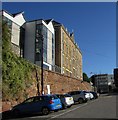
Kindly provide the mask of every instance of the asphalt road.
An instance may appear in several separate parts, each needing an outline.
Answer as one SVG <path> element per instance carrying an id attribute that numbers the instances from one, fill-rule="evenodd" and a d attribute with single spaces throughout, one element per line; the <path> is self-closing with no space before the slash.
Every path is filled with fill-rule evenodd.
<path id="1" fill-rule="evenodd" d="M 82 104 L 78 104 L 74 105 L 70 108 L 69 108 L 62 110 L 61 110 L 57 112 L 53 112 L 48 115 L 44 116 L 39 115 L 29 116 L 25 116 L 18 118 L 17 119 L 17 120 L 34 119 L 41 120 L 39 119 L 47 120 L 51 120 L 57 118 L 61 118 L 59 119 L 66 118 L 108 118 L 112 119 L 111 118 L 115 119 L 117 118 L 118 120 L 118 94 L 113 94 L 109 95 L 106 94 L 102 95 L 98 98 L 99 99 L 89 101 L 86 103 Z"/>

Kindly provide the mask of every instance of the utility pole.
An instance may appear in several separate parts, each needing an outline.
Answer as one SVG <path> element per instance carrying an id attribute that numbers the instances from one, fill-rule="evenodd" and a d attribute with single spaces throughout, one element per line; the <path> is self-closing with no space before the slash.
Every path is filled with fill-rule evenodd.
<path id="1" fill-rule="evenodd" d="M 37 68 L 35 68 L 36 72 L 36 76 L 37 84 L 37 94 L 40 95 L 39 84 L 39 80 L 38 75 Z"/>
<path id="2" fill-rule="evenodd" d="M 44 92 L 44 88 L 43 75 L 43 35 L 41 33 L 41 93 L 43 96 Z"/>

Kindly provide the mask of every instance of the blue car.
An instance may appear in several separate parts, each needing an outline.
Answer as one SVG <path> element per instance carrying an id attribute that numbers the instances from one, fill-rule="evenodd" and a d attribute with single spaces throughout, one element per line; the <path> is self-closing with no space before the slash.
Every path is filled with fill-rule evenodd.
<path id="1" fill-rule="evenodd" d="M 43 113 L 41 114 L 45 115 L 49 114 L 50 111 L 57 111 L 62 108 L 62 105 L 60 99 L 55 95 L 41 95 L 43 96 L 38 96 L 32 97 L 27 99 L 23 102 L 22 103 L 15 106 L 14 106 L 12 110 L 15 115 L 24 114 L 39 113 Z"/>

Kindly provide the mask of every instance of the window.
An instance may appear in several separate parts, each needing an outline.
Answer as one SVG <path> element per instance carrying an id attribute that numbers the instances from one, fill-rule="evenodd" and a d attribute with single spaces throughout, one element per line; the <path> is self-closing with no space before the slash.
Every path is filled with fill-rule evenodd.
<path id="1" fill-rule="evenodd" d="M 41 61 L 41 54 L 40 53 L 36 53 L 35 60 L 37 61 Z"/>
<path id="2" fill-rule="evenodd" d="M 43 68 L 49 70 L 49 66 L 48 66 L 44 64 L 43 63 Z"/>
<path id="3" fill-rule="evenodd" d="M 3 20 L 8 23 L 7 24 L 11 30 L 12 26 L 12 21 L 6 17 L 4 16 L 3 15 Z"/>
<path id="4" fill-rule="evenodd" d="M 34 99 L 34 103 L 35 102 L 43 101 L 43 98 L 41 97 L 35 97 Z"/>
<path id="5" fill-rule="evenodd" d="M 25 103 L 29 103 L 33 102 L 34 98 L 30 98 L 25 101 L 23 102 Z"/>

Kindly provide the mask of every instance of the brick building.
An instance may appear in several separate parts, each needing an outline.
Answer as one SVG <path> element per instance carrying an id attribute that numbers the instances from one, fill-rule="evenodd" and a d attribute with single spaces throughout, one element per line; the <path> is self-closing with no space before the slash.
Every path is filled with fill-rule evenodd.
<path id="1" fill-rule="evenodd" d="M 80 79 L 81 81 L 82 79 L 82 54 L 80 50 L 75 42 L 74 37 L 74 33 L 71 33 L 71 34 L 67 31 L 63 25 L 55 21 L 53 21 L 53 23 L 55 30 L 55 53 L 59 53 L 54 55 L 56 56 L 55 59 L 55 64 L 60 68 L 62 69 L 55 69 L 58 71 L 60 70 L 60 73 L 69 76 Z"/>

